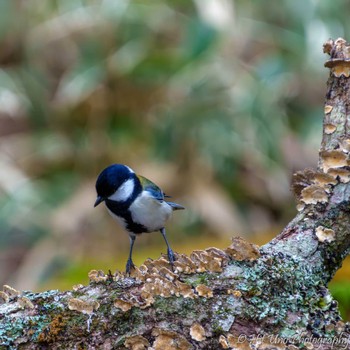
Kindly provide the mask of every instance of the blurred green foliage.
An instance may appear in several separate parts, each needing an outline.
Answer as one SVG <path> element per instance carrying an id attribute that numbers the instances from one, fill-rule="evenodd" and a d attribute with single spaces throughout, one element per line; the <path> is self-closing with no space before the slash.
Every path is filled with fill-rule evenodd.
<path id="1" fill-rule="evenodd" d="M 0 224 L 0 277 L 18 288 L 36 288 L 50 276 L 66 267 L 71 271 L 94 268 L 102 261 L 103 266 L 123 268 L 128 240 L 102 209 L 93 210 L 95 178 L 104 166 L 115 162 L 128 164 L 138 172 L 152 179 L 187 208 L 186 212 L 176 215 L 169 225 L 170 241 L 181 250 L 186 242 L 211 239 L 214 246 L 219 238 L 228 241 L 231 235 L 275 233 L 294 215 L 294 204 L 288 189 L 292 171 L 316 165 L 321 136 L 323 99 L 328 71 L 323 66 L 322 44 L 330 37 L 336 38 L 349 32 L 348 9 L 345 1 L 329 2 L 275 0 L 270 2 L 217 0 L 171 1 L 85 0 L 23 1 L 1 0 L 0 5 Z M 162 240 L 155 233 L 137 241 L 150 247 Z"/>
<path id="2" fill-rule="evenodd" d="M 350 320 L 350 295 L 349 291 L 350 289 L 350 285 L 349 281 L 344 281 L 342 282 L 335 282 L 331 283 L 330 288 L 332 295 L 338 302 L 339 309 L 342 317 L 346 320 Z"/>

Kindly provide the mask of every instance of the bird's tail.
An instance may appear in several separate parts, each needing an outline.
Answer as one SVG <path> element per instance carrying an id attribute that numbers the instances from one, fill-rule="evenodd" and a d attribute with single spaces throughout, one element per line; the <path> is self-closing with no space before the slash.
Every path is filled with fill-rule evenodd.
<path id="1" fill-rule="evenodd" d="M 184 207 L 183 206 L 173 202 L 167 202 L 167 204 L 169 204 L 172 208 L 174 210 L 181 210 L 186 208 Z"/>

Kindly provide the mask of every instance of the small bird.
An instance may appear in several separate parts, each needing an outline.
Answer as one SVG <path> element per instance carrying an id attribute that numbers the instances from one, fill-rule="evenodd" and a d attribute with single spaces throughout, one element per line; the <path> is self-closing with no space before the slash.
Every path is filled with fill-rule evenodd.
<path id="1" fill-rule="evenodd" d="M 141 234 L 157 231 L 161 232 L 167 246 L 167 253 L 169 261 L 172 267 L 175 260 L 174 254 L 169 244 L 166 236 L 165 225 L 166 221 L 171 217 L 172 211 L 177 210 L 184 209 L 184 207 L 178 204 L 163 200 L 167 197 L 159 187 L 145 177 L 136 174 L 130 167 L 120 164 L 113 164 L 104 169 L 98 176 L 96 183 L 97 198 L 93 207 L 95 207 L 104 201 L 108 211 L 114 219 L 119 222 L 129 235 L 130 243 L 129 255 L 126 266 L 126 273 L 130 275 L 130 271 L 134 266 L 132 259 L 132 252 L 136 237 Z"/>

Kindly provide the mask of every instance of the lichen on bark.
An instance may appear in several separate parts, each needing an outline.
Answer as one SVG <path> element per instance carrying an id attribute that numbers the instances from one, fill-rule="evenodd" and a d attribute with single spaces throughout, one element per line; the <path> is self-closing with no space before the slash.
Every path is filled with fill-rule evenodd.
<path id="1" fill-rule="evenodd" d="M 298 214 L 275 239 L 260 248 L 236 237 L 227 249 L 209 248 L 203 251 L 195 251 L 189 256 L 177 254 L 174 271 L 163 257 L 155 261 L 148 260 L 128 276 L 118 272 L 113 275 L 94 270 L 89 273 L 90 284 L 86 286 L 78 285 L 68 292 L 50 291 L 40 293 L 20 292 L 6 286 L 0 294 L 0 349 L 148 349 L 161 350 L 184 349 L 280 349 L 315 348 L 320 349 L 343 348 L 348 347 L 349 326 L 341 320 L 337 305 L 327 289 L 327 285 L 349 251 L 350 233 L 349 197 L 350 193 L 350 139 L 348 121 L 350 61 L 350 46 L 344 39 L 328 40 L 323 49 L 331 57 L 325 64 L 330 70 L 324 110 L 323 135 L 317 170 L 308 169 L 295 173 L 292 187 L 298 202 Z"/>

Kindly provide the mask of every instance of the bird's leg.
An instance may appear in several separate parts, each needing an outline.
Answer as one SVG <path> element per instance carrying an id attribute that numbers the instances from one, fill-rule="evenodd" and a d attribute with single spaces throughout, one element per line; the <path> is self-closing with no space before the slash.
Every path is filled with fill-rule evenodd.
<path id="1" fill-rule="evenodd" d="M 172 265 L 171 266 L 173 270 L 173 265 L 176 259 L 174 253 L 169 244 L 166 235 L 165 228 L 161 228 L 160 231 L 166 243 L 167 247 L 167 253 L 170 265 Z"/>
<path id="2" fill-rule="evenodd" d="M 134 268 L 135 266 L 132 260 L 132 253 L 133 247 L 136 237 L 135 235 L 129 235 L 130 242 L 130 246 L 129 255 L 126 265 L 126 274 L 130 276 L 130 272 L 131 268 Z"/>

